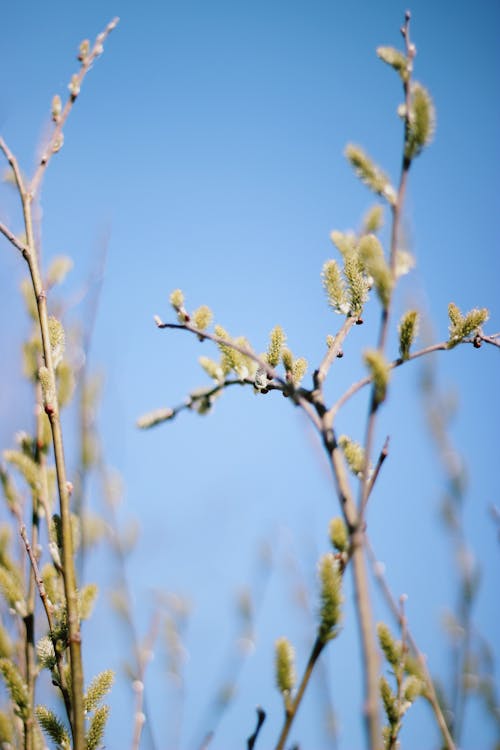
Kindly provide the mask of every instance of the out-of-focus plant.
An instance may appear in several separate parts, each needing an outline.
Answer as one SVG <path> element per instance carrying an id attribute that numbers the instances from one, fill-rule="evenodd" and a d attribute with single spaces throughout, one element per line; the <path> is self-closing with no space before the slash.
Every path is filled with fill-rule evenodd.
<path id="1" fill-rule="evenodd" d="M 83 671 L 81 622 L 90 616 L 97 592 L 96 584 L 83 584 L 77 581 L 75 559 L 81 540 L 81 520 L 71 509 L 73 486 L 67 474 L 60 414 L 72 395 L 74 375 L 70 360 L 65 355 L 66 333 L 53 303 L 49 306 L 52 288 L 62 282 L 71 265 L 69 257 L 56 258 L 44 271 L 34 209 L 39 202 L 43 177 L 51 160 L 62 148 L 66 121 L 79 95 L 84 78 L 102 52 L 104 43 L 119 21 L 114 18 L 92 44 L 84 39 L 78 50 L 79 71 L 71 77 L 65 104 L 59 95 L 53 97 L 51 109 L 53 128 L 31 179 L 25 176 L 16 157 L 0 136 L 0 149 L 8 163 L 7 178 L 19 196 L 23 228 L 17 231 L 1 222 L 0 230 L 27 263 L 29 274 L 22 287 L 27 310 L 33 321 L 32 330 L 23 350 L 25 375 L 32 385 L 35 419 L 31 433 L 18 434 L 16 448 L 4 451 L 0 474 L 4 497 L 13 520 L 12 526 L 25 543 L 23 559 L 14 554 L 10 527 L 3 526 L 0 549 L 0 587 L 3 599 L 1 630 L 3 643 L 0 670 L 10 697 L 9 706 L 0 723 L 2 745 L 34 750 L 43 746 L 42 732 L 58 747 L 79 750 L 94 750 L 101 746 L 109 708 L 102 701 L 111 688 L 113 673 L 108 670 L 101 672 L 85 687 Z M 57 694 L 62 699 L 64 716 L 48 705 L 37 705 L 36 688 L 38 677 L 46 669 Z M 16 487 L 14 475 L 19 475 L 24 489 Z"/>

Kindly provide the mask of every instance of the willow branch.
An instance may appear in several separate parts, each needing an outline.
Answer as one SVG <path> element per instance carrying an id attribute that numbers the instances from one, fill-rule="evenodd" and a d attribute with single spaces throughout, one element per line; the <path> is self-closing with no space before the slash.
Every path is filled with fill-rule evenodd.
<path id="1" fill-rule="evenodd" d="M 158 328 L 163 329 L 185 330 L 197 336 L 200 341 L 209 340 L 218 345 L 226 346 L 255 362 L 266 374 L 271 381 L 276 381 L 281 387 L 283 393 L 291 398 L 296 404 L 301 406 L 318 431 L 321 432 L 321 422 L 314 410 L 309 402 L 310 399 L 305 397 L 304 393 L 304 389 L 295 388 L 293 384 L 281 377 L 274 368 L 269 365 L 266 360 L 256 355 L 254 351 L 248 347 L 242 346 L 228 339 L 223 338 L 207 331 L 199 329 L 188 323 L 165 323 L 155 315 L 155 322 Z"/>
<path id="2" fill-rule="evenodd" d="M 357 321 L 357 317 L 351 317 L 346 318 L 340 329 L 334 338 L 332 345 L 328 350 L 324 358 L 315 374 L 315 387 L 320 390 L 336 357 L 341 356 L 343 343 L 350 330 Z"/>
<path id="3" fill-rule="evenodd" d="M 276 745 L 275 750 L 283 750 L 292 724 L 296 716 L 305 691 L 309 682 L 316 663 L 325 645 L 323 640 L 317 637 L 314 643 L 303 675 L 299 687 L 295 696 L 286 710 L 284 723 Z"/>
<path id="4" fill-rule="evenodd" d="M 373 378 L 368 375 L 351 385 L 327 412 L 327 417 L 329 426 L 333 425 L 336 415 L 345 403 L 366 386 L 373 382 Z M 443 341 L 435 344 L 430 345 L 410 354 L 406 359 L 398 358 L 387 364 L 390 370 L 397 368 L 409 362 L 437 351 L 446 351 L 450 350 L 448 341 Z M 488 336 L 479 333 L 477 337 L 464 339 L 457 345 L 466 344 L 472 344 L 477 348 L 476 339 L 495 346 L 500 347 L 500 343 L 499 334 Z"/>
<path id="5" fill-rule="evenodd" d="M 56 639 L 54 633 L 53 611 L 52 604 L 49 600 L 33 549 L 28 538 L 26 527 L 22 521 L 22 517 L 18 517 L 20 524 L 20 534 L 25 546 L 26 552 L 28 556 L 33 573 L 40 599 L 42 603 L 46 616 L 52 643 L 53 643 L 60 688 L 68 717 L 71 717 L 71 702 L 65 679 L 61 652 L 56 646 Z"/>
<path id="6" fill-rule="evenodd" d="M 27 248 L 11 231 L 7 226 L 0 222 L 0 233 L 4 235 L 21 253 L 25 257 L 27 252 Z"/>
<path id="7" fill-rule="evenodd" d="M 72 108 L 79 94 L 81 86 L 86 75 L 91 68 L 93 63 L 103 53 L 103 45 L 108 36 L 116 27 L 119 21 L 119 17 L 115 17 L 97 37 L 92 48 L 89 53 L 81 58 L 81 66 L 79 72 L 73 76 L 70 86 L 70 94 L 61 113 L 55 117 L 55 127 L 51 136 L 43 152 L 38 166 L 29 187 L 29 192 L 33 200 L 39 188 L 46 169 L 53 155 L 59 150 L 58 145 L 61 141 L 63 129 Z"/>
<path id="8" fill-rule="evenodd" d="M 368 746 L 374 750 L 380 746 L 381 739 L 378 703 L 379 699 L 379 659 L 374 636 L 368 587 L 364 593 L 365 599 L 361 601 L 363 612 L 358 609 L 358 623 L 360 631 L 364 664 L 365 715 Z M 358 523 L 360 527 L 354 534 L 354 543 L 359 546 L 364 572 L 366 573 L 363 549 L 364 536 L 362 529 L 364 522 L 364 516 L 370 489 L 369 469 L 374 439 L 376 419 L 380 402 L 373 386 L 371 395 L 365 435 L 364 449 L 365 457 L 358 502 Z M 403 147 L 403 153 L 399 184 L 396 199 L 392 206 L 392 221 L 390 245 L 390 269 L 393 282 L 396 278 L 396 262 L 401 220 L 411 160 Z M 412 63 L 416 48 L 410 43 L 409 26 L 411 14 L 407 11 L 405 15 L 405 22 L 401 31 L 405 41 L 408 63 L 408 76 L 403 82 L 406 106 L 404 121 L 405 125 L 404 144 L 407 142 L 410 125 L 410 92 Z M 386 305 L 382 308 L 377 351 L 383 356 L 386 344 L 391 310 L 391 297 Z M 357 555 L 354 561 L 356 567 Z"/>

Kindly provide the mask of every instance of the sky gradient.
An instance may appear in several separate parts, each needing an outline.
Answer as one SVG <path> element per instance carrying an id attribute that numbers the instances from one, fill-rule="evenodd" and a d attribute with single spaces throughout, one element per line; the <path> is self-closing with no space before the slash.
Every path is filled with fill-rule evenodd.
<path id="1" fill-rule="evenodd" d="M 146 682 L 151 731 L 144 734 L 144 748 L 197 748 L 212 725 L 211 702 L 231 666 L 237 623 L 235 600 L 242 587 L 252 585 L 260 597 L 255 630 L 256 646 L 238 673 L 238 694 L 218 725 L 210 750 L 242 747 L 253 729 L 256 704 L 269 712 L 257 747 L 272 747 L 280 728 L 282 708 L 273 677 L 273 643 L 282 634 L 295 642 L 299 674 L 314 636 L 314 619 L 297 604 L 297 589 L 304 584 L 313 596 L 318 556 L 328 550 L 327 522 L 339 512 L 322 450 L 298 412 L 278 394 L 256 398 L 250 389 L 229 389 L 206 418 L 189 413 L 149 433 L 137 431 L 135 421 L 145 410 L 179 404 L 189 391 L 207 382 L 197 357 L 214 355 L 212 348 L 176 331 L 157 331 L 152 315 L 174 319 L 167 300 L 172 288 L 183 288 L 189 309 L 206 303 L 232 335 L 246 334 L 258 352 L 265 350 L 270 328 L 282 324 L 293 352 L 308 358 L 312 370 L 323 356 L 325 339 L 341 322 L 327 307 L 319 276 L 324 261 L 336 254 L 328 236 L 332 229 L 356 229 L 374 197 L 354 177 L 342 153 L 348 141 L 360 143 L 396 181 L 401 151 L 400 88 L 397 76 L 374 55 L 379 44 L 399 45 L 405 7 L 397 2 L 223 2 L 101 2 L 40 4 L 32 1 L 4 8 L 0 72 L 0 131 L 28 174 L 32 171 L 37 145 L 48 129 L 51 97 L 65 94 L 81 39 L 94 37 L 115 14 L 122 19 L 86 80 L 65 131 L 65 145 L 50 165 L 43 188 L 43 257 L 70 254 L 76 265 L 61 293 L 67 301 L 66 324 L 87 320 L 98 298 L 88 364 L 105 377 L 98 423 L 105 457 L 124 482 L 119 523 L 137 520 L 141 535 L 127 566 L 140 634 L 146 633 L 157 590 L 185 595 L 193 605 L 184 643 L 188 656 L 182 690 L 165 676 L 165 658 L 159 649 Z M 404 236 L 418 264 L 397 290 L 393 324 L 410 305 L 419 307 L 428 319 L 419 343 L 447 339 L 447 304 L 453 300 L 461 309 L 490 308 L 489 332 L 500 330 L 499 249 L 500 6 L 492 0 L 454 5 L 417 0 L 412 5 L 412 35 L 417 47 L 415 75 L 432 93 L 438 114 L 434 143 L 412 166 L 404 220 Z M 390 434 L 392 448 L 369 507 L 368 530 L 395 596 L 406 593 L 410 626 L 434 673 L 446 682 L 452 661 L 441 619 L 455 604 L 454 555 L 438 515 L 446 480 L 427 430 L 419 391 L 420 363 L 413 363 L 394 374 L 390 397 L 378 420 L 377 446 Z M 450 431 L 456 451 L 466 462 L 468 482 L 464 514 L 467 539 L 483 573 L 474 618 L 498 661 L 498 539 L 489 508 L 500 503 L 497 463 L 500 402 L 498 349 L 461 347 L 433 358 L 441 388 L 459 403 Z M 344 627 L 303 705 L 290 739 L 305 748 L 362 748 L 360 657 L 348 576 Z M 0 338 L 4 355 L 0 375 L 0 435 L 2 448 L 10 446 L 15 431 L 29 428 L 33 407 L 20 387 L 20 344 L 29 327 L 17 290 L 25 269 L 13 249 L 0 237 Z M 101 551 L 85 570 L 90 581 L 107 572 L 97 613 L 83 634 L 96 645 L 86 655 L 88 676 L 110 666 L 120 671 L 128 643 L 106 600 L 116 571 Z M 373 300 L 332 372 L 327 391 L 333 400 L 364 373 L 360 351 L 374 342 L 379 309 Z M 131 692 L 120 683 L 113 694 L 107 748 L 130 745 Z M 401 743 L 410 750 L 439 745 L 428 707 L 419 704 L 410 710 Z M 493 746 L 494 727 L 474 702 L 466 715 L 462 747 L 479 750 Z M 367 404 L 364 393 L 340 415 L 338 429 L 362 441 Z M 8 187 L 0 186 L 0 217 L 18 229 L 18 207 Z M 338 745 L 329 741 L 322 725 L 326 695 L 330 697 L 338 719 Z M 89 506 L 97 512 L 103 507 L 97 480 L 89 486 Z M 258 559 L 263 544 L 271 549 L 272 564 L 266 573 Z M 374 598 L 376 617 L 391 621 L 378 593 Z M 68 465 L 75 465 L 75 438 L 68 438 Z M 75 415 L 69 411 L 65 421 L 71 434 Z M 396 336 L 392 334 L 388 350 L 396 357 Z M 387 245 L 389 216 L 381 236 Z"/>

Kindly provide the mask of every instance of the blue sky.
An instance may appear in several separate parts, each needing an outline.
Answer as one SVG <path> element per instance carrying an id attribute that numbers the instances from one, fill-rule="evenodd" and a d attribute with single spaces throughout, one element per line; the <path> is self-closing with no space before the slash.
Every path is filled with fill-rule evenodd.
<path id="1" fill-rule="evenodd" d="M 70 302 L 67 323 L 86 319 L 95 285 L 82 297 L 107 242 L 107 256 L 90 355 L 90 365 L 104 373 L 105 383 L 99 422 L 106 460 L 123 476 L 122 520 L 137 519 L 142 535 L 127 567 L 141 633 L 146 631 L 155 589 L 187 595 L 193 607 L 185 643 L 188 653 L 182 748 L 199 746 L 208 705 L 220 682 L 236 630 L 235 593 L 254 579 L 260 544 L 271 544 L 274 561 L 256 625 L 257 648 L 241 670 L 237 697 L 219 725 L 211 748 L 241 747 L 253 726 L 256 703 L 269 711 L 259 746 L 272 747 L 281 721 L 281 704 L 273 685 L 272 650 L 275 637 L 287 634 L 296 644 L 299 672 L 315 628 L 294 603 L 293 593 L 299 574 L 313 591 L 317 556 L 327 550 L 327 524 L 338 509 L 320 447 L 295 409 L 275 394 L 262 399 L 243 389 L 228 391 L 208 418 L 190 414 L 147 434 L 136 431 L 135 419 L 149 409 L 177 404 L 205 379 L 196 359 L 211 348 L 177 332 L 157 331 L 152 315 L 169 316 L 168 294 L 181 286 L 191 308 L 206 302 L 233 335 L 246 334 L 259 352 L 265 348 L 269 330 L 278 322 L 285 328 L 291 348 L 315 365 L 323 354 L 325 336 L 340 323 L 328 309 L 320 287 L 320 267 L 334 252 L 329 240 L 330 230 L 356 228 L 374 199 L 352 174 L 342 154 L 347 141 L 359 142 L 396 179 L 400 156 L 399 85 L 395 74 L 375 58 L 378 44 L 397 44 L 405 7 L 398 2 L 197 2 L 37 3 L 30 1 L 4 8 L 0 74 L 0 130 L 28 173 L 48 123 L 52 95 L 65 93 L 81 38 L 93 38 L 115 14 L 122 20 L 87 79 L 66 128 L 64 147 L 49 166 L 42 197 L 44 258 L 68 252 L 76 266 L 63 291 Z M 491 309 L 490 332 L 500 330 L 499 265 L 499 7 L 494 1 L 448 4 L 418 0 L 412 4 L 412 33 L 417 46 L 416 77 L 430 89 L 438 111 L 435 142 L 412 167 L 404 228 L 418 267 L 400 286 L 394 316 L 417 304 L 432 321 L 434 340 L 447 338 L 447 303 Z M 398 370 L 388 404 L 381 413 L 377 441 L 391 435 L 391 452 L 370 506 L 369 531 L 395 594 L 407 593 L 410 624 L 433 669 L 445 679 L 451 663 L 441 622 L 444 607 L 454 605 L 453 557 L 437 515 L 444 482 L 434 448 L 429 442 L 418 392 L 419 364 Z M 457 393 L 459 408 L 451 429 L 457 450 L 466 460 L 469 485 L 464 513 L 468 538 L 484 572 L 474 617 L 499 658 L 497 627 L 498 543 L 488 510 L 498 499 L 498 350 L 462 348 L 435 357 L 443 391 Z M 13 249 L 0 239 L 0 334 L 5 355 L 1 371 L 0 412 L 2 446 L 9 446 L 15 430 L 30 426 L 31 406 L 16 383 L 20 375 L 19 343 L 28 328 L 16 290 L 25 270 Z M 340 723 L 339 748 L 362 747 L 358 649 L 348 581 L 345 628 L 326 661 L 331 692 Z M 153 735 L 146 734 L 144 747 L 165 747 L 179 708 L 159 651 L 148 680 Z M 106 637 L 86 655 L 89 675 L 111 665 L 120 671 L 122 639 L 102 592 L 101 607 L 88 628 L 88 640 Z M 373 341 L 377 311 L 374 302 L 366 309 L 366 326 L 353 332 L 328 386 L 332 399 L 363 373 L 360 351 Z M 329 746 L 321 727 L 321 681 L 316 682 L 300 713 L 292 739 L 317 749 Z M 106 745 L 113 749 L 129 742 L 131 701 L 127 689 L 118 687 Z M 405 748 L 437 745 L 428 709 L 417 706 L 409 714 Z M 462 747 L 491 747 L 492 725 L 472 706 Z M 362 439 L 367 400 L 362 395 L 339 419 L 339 430 Z M 19 227 L 15 201 L 5 187 L 0 188 L 1 218 Z M 101 552 L 87 574 L 96 577 L 112 566 Z M 88 500 L 92 508 L 101 507 L 97 482 Z M 377 617 L 389 618 L 377 597 Z"/>

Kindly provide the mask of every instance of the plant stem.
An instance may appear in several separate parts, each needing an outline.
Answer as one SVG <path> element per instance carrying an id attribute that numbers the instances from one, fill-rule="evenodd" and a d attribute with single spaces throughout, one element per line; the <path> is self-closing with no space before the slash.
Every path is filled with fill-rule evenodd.
<path id="1" fill-rule="evenodd" d="M 283 750 L 292 724 L 298 711 L 303 696 L 312 674 L 315 665 L 323 649 L 325 644 L 323 640 L 318 637 L 314 643 L 303 675 L 297 692 L 293 700 L 285 713 L 285 719 L 275 750 Z"/>
<path id="2" fill-rule="evenodd" d="M 21 201 L 26 235 L 26 246 L 23 253 L 28 265 L 37 306 L 44 362 L 49 374 L 52 395 L 52 403 L 46 405 L 46 412 L 50 420 L 55 462 L 62 528 L 62 567 L 68 624 L 71 678 L 71 713 L 70 718 L 73 740 L 74 750 L 85 750 L 85 735 L 83 693 L 83 667 L 82 663 L 80 625 L 78 611 L 78 599 L 74 563 L 69 496 L 64 455 L 63 440 L 57 398 L 55 372 L 51 349 L 46 295 L 40 271 L 33 229 L 32 208 L 32 193 L 25 189 L 24 182 L 17 161 L 2 139 L 0 147 L 5 154 L 13 170 Z"/>
<path id="3" fill-rule="evenodd" d="M 45 407 L 51 426 L 62 529 L 62 566 L 68 625 L 71 674 L 71 722 L 74 750 L 84 750 L 85 744 L 83 690 L 83 666 L 82 662 L 80 624 L 78 610 L 78 597 L 74 561 L 69 493 L 66 475 L 63 441 L 55 383 L 55 370 L 52 359 L 46 298 L 38 265 L 33 233 L 30 198 L 23 194 L 23 208 L 29 253 L 27 259 L 32 281 L 38 312 L 44 361 L 51 381 L 54 385 L 52 389 L 53 401 Z"/>

